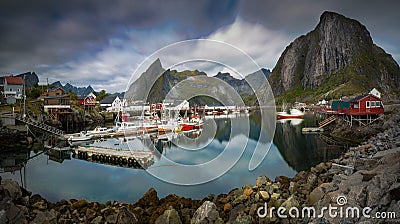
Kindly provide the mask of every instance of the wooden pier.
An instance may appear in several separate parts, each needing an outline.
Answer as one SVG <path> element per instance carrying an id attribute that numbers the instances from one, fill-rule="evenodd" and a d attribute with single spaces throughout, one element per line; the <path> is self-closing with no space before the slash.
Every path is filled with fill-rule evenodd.
<path id="1" fill-rule="evenodd" d="M 122 166 L 127 167 L 142 168 L 146 169 L 154 163 L 154 156 L 153 152 L 149 151 L 139 150 L 120 150 L 116 149 L 97 146 L 91 146 L 85 147 L 79 146 L 73 150 L 73 157 L 94 162 L 103 163 Z"/>
<path id="2" fill-rule="evenodd" d="M 307 133 L 310 134 L 317 133 L 321 133 L 325 130 L 322 128 L 314 127 L 310 127 L 308 128 L 302 128 L 302 133 L 307 134 Z"/>

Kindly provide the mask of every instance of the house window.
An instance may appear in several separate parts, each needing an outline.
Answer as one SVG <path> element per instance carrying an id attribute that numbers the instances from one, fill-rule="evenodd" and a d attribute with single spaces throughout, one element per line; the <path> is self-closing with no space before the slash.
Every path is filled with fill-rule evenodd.
<path id="1" fill-rule="evenodd" d="M 370 101 L 366 101 L 366 108 L 370 108 Z"/>
<path id="2" fill-rule="evenodd" d="M 359 104 L 357 103 L 356 103 L 353 105 L 355 106 L 353 107 L 358 109 L 359 108 Z"/>
<path id="3" fill-rule="evenodd" d="M 376 107 L 380 107 L 381 105 L 380 106 L 380 101 L 376 101 Z"/>
<path id="4" fill-rule="evenodd" d="M 375 101 L 371 101 L 371 108 L 375 108 Z"/>
<path id="5" fill-rule="evenodd" d="M 18 92 L 20 92 L 20 89 L 18 89 Z"/>

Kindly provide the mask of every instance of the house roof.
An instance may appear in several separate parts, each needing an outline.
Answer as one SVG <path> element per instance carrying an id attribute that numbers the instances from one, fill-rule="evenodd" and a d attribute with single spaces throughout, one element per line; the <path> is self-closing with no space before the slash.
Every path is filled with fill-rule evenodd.
<path id="1" fill-rule="evenodd" d="M 349 102 L 353 103 L 357 102 L 366 97 L 370 95 L 371 96 L 375 98 L 380 100 L 380 98 L 379 98 L 374 95 L 367 93 L 369 94 L 364 94 L 356 97 L 350 100 Z"/>
<path id="2" fill-rule="evenodd" d="M 101 101 L 101 104 L 112 104 L 116 98 L 118 96 L 115 94 L 108 96 Z"/>
<path id="3" fill-rule="evenodd" d="M 70 96 L 68 95 L 59 95 L 55 96 L 47 96 L 43 98 L 47 99 L 51 99 L 64 98 L 68 98 L 69 100 Z"/>
<path id="4" fill-rule="evenodd" d="M 21 77 L 11 76 L 7 76 L 6 78 L 5 76 L 6 83 L 9 85 L 23 85 L 23 81 Z"/>

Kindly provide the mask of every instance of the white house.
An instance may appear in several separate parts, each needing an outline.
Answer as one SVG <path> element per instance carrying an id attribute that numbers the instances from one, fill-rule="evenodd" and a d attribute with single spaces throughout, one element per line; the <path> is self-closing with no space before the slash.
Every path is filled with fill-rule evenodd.
<path id="1" fill-rule="evenodd" d="M 126 99 L 122 98 L 122 100 L 118 95 L 114 94 L 107 97 L 101 101 L 100 106 L 102 108 L 106 109 L 107 111 L 114 112 L 122 111 L 124 107 L 128 106 L 127 105 L 127 103 Z"/>
<path id="2" fill-rule="evenodd" d="M 369 93 L 381 99 L 381 93 L 375 88 L 373 88 Z"/>
<path id="3" fill-rule="evenodd" d="M 4 80 L 4 96 L 6 99 L 8 104 L 10 104 L 15 103 L 17 99 L 22 99 L 23 97 L 23 81 L 21 77 L 13 76 L 6 76 Z"/>

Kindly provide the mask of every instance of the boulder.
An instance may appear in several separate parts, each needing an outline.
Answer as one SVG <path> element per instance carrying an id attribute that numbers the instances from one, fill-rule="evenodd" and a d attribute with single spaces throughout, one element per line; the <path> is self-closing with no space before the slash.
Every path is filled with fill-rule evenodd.
<path id="1" fill-rule="evenodd" d="M 308 202 L 310 205 L 314 205 L 324 196 L 324 192 L 322 191 L 320 187 L 315 188 L 309 195 L 308 198 Z"/>
<path id="2" fill-rule="evenodd" d="M 156 190 L 153 188 L 151 188 L 144 194 L 142 198 L 141 197 L 135 205 L 137 208 L 137 206 L 139 207 L 146 208 L 155 205 L 157 205 L 159 201 Z"/>
<path id="3" fill-rule="evenodd" d="M 264 176 L 261 176 L 257 178 L 256 181 L 256 186 L 258 187 L 262 187 L 260 186 L 267 184 L 265 183 L 270 182 L 270 179 L 268 177 Z"/>
<path id="4" fill-rule="evenodd" d="M 267 201 L 270 197 L 271 196 L 267 193 L 269 192 L 263 191 L 259 191 L 259 193 L 258 193 L 264 201 Z"/>
<path id="5" fill-rule="evenodd" d="M 46 211 L 38 213 L 32 223 L 39 224 L 46 223 L 50 224 L 55 223 L 53 224 L 57 223 L 57 218 L 52 212 L 48 211 Z"/>
<path id="6" fill-rule="evenodd" d="M 8 197 L 13 201 L 15 201 L 21 198 L 22 196 L 22 192 L 19 185 L 16 181 L 8 179 L 5 179 L 1 181 L 1 186 L 3 189 L 6 197 Z"/>
<path id="7" fill-rule="evenodd" d="M 138 223 L 138 220 L 135 215 L 131 212 L 125 207 L 123 207 L 119 209 L 117 213 L 117 222 L 118 224 L 131 223 Z"/>
<path id="8" fill-rule="evenodd" d="M 208 201 L 205 201 L 196 211 L 193 216 L 191 222 L 191 224 L 197 224 L 216 223 L 221 222 L 222 224 L 222 221 L 219 216 L 216 205 L 212 202 Z"/>
<path id="9" fill-rule="evenodd" d="M 229 219 L 228 221 L 232 223 L 239 217 L 240 217 L 245 215 L 245 211 L 246 207 L 242 204 L 240 204 L 238 205 L 232 209 L 229 215 Z"/>
<path id="10" fill-rule="evenodd" d="M 180 217 L 178 213 L 174 208 L 170 207 L 169 209 L 165 210 L 163 214 L 159 216 L 155 222 L 155 224 L 182 224 Z"/>

